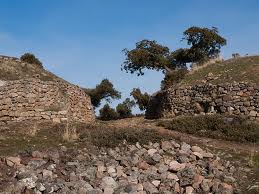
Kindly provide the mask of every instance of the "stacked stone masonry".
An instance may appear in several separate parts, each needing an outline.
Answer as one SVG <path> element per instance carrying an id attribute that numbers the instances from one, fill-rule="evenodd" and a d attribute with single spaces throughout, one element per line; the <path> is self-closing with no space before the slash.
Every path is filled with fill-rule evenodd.
<path id="1" fill-rule="evenodd" d="M 87 122 L 92 122 L 95 118 L 94 113 L 90 98 L 83 90 L 76 86 L 59 81 L 42 81 L 38 79 L 21 79 L 23 80 L 7 81 L 0 81 L 0 124 L 16 121 L 35 120 L 51 120 L 54 122 L 72 121 Z"/>
<path id="2" fill-rule="evenodd" d="M 236 115 L 243 115 L 247 116 L 252 120 L 259 120 L 259 86 L 254 84 L 242 83 L 234 83 L 232 84 L 220 84 L 218 85 L 206 84 L 190 86 L 174 87 L 159 92 L 153 96 L 149 104 L 149 106 L 146 112 L 146 117 L 151 119 L 165 117 L 174 117 L 182 115 L 212 114 L 217 113 L 221 114 Z"/>

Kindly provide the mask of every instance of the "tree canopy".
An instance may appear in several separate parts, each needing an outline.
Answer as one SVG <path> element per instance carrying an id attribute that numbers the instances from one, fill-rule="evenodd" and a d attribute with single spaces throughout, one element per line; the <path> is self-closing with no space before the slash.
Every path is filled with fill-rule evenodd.
<path id="1" fill-rule="evenodd" d="M 187 40 L 187 44 L 191 46 L 188 52 L 192 59 L 192 62 L 196 62 L 208 58 L 212 58 L 218 55 L 220 52 L 221 47 L 226 45 L 227 42 L 226 39 L 219 35 L 219 31 L 216 27 L 212 27 L 212 29 L 206 28 L 195 27 L 191 27 L 184 31 L 184 36 L 183 40 Z"/>
<path id="2" fill-rule="evenodd" d="M 136 43 L 136 48 L 131 50 L 125 49 L 123 51 L 126 57 L 126 59 L 123 64 L 122 67 L 126 72 L 134 73 L 136 72 L 138 76 L 140 75 L 144 75 L 143 69 L 147 69 L 155 70 L 159 71 L 161 70 L 164 72 L 170 69 L 174 69 L 174 68 L 170 62 L 169 58 L 170 52 L 168 47 L 160 45 L 156 41 L 152 40 L 143 40 L 141 41 Z"/>
<path id="3" fill-rule="evenodd" d="M 226 39 L 220 36 L 217 28 L 212 27 L 212 29 L 206 28 L 194 27 L 190 27 L 182 34 L 184 35 L 183 40 L 186 40 L 190 48 L 182 48 L 172 51 L 167 47 L 157 43 L 155 40 L 144 40 L 137 42 L 135 48 L 131 50 L 125 49 L 123 51 L 126 57 L 121 69 L 126 71 L 128 73 L 137 73 L 137 75 L 144 75 L 144 69 L 148 69 L 152 70 L 161 71 L 165 74 L 171 74 L 175 71 L 177 71 L 180 69 L 186 69 L 186 65 L 189 63 L 195 63 L 203 61 L 214 57 L 218 55 L 222 46 L 226 45 Z"/>
<path id="4" fill-rule="evenodd" d="M 150 95 L 149 94 L 145 92 L 146 93 L 142 93 L 140 89 L 138 88 L 133 88 L 132 93 L 131 91 L 130 95 L 133 96 L 134 100 L 135 100 L 137 105 L 138 105 L 140 110 L 142 111 L 146 110 L 148 104 L 150 99 Z"/>
<path id="5" fill-rule="evenodd" d="M 92 104 L 95 108 L 100 106 L 101 102 L 103 99 L 107 101 L 108 102 L 110 102 L 111 99 L 120 99 L 121 97 L 121 93 L 115 89 L 112 83 L 107 79 L 103 79 L 100 84 L 96 85 L 97 86 L 93 89 L 84 89 L 87 95 L 88 94 L 90 96 Z"/>

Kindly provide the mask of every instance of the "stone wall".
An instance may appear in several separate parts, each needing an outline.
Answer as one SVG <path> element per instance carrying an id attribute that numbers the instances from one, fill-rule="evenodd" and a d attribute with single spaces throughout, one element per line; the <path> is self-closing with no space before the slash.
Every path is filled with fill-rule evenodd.
<path id="1" fill-rule="evenodd" d="M 157 93 L 152 97 L 146 112 L 146 118 L 152 119 L 156 118 L 167 117 L 173 117 L 181 115 L 213 114 L 214 113 L 233 115 L 244 115 L 248 116 L 252 120 L 259 120 L 259 86 L 251 84 L 245 83 L 236 83 L 232 84 L 225 84 L 217 85 L 207 84 L 191 86 L 186 86 L 171 88 Z"/>
<path id="2" fill-rule="evenodd" d="M 93 109 L 91 102 L 90 97 L 85 94 L 83 90 L 76 86 L 60 81 L 42 81 L 38 79 L 21 79 L 23 80 L 7 81 L 0 81 L 0 124 L 6 123 L 14 121 L 35 120 L 51 120 L 55 122 L 61 122 L 69 120 L 73 121 L 86 122 L 92 122 L 95 118 Z"/>

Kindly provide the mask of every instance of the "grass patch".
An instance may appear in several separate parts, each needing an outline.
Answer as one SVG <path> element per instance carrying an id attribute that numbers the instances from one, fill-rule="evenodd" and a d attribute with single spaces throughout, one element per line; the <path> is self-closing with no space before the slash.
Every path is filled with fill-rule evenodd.
<path id="1" fill-rule="evenodd" d="M 201 83 L 209 73 L 214 73 L 212 74 L 218 78 L 210 81 L 210 83 L 215 84 L 219 84 L 228 82 L 229 83 L 246 81 L 246 82 L 255 83 L 259 84 L 259 56 L 250 56 L 248 57 L 244 57 L 236 59 L 232 59 L 217 63 L 209 65 L 208 66 L 194 72 L 194 73 L 186 75 L 184 79 L 181 82 L 181 84 L 186 85 L 191 85 Z"/>
<path id="2" fill-rule="evenodd" d="M 259 124 L 249 121 L 242 117 L 225 117 L 221 115 L 202 115 L 198 116 L 190 117 L 192 116 L 176 118 L 172 120 L 162 121 L 159 122 L 158 125 L 166 128 L 172 130 L 174 130 L 190 134 L 199 135 L 197 136 L 207 137 L 226 140 L 240 142 L 248 142 L 259 143 Z"/>
<path id="3" fill-rule="evenodd" d="M 141 144 L 147 144 L 150 142 L 159 142 L 163 139 L 168 139 L 163 135 L 159 134 L 156 130 L 150 129 L 129 129 L 121 128 L 119 129 L 112 126 L 107 126 L 107 123 L 98 122 L 90 124 L 78 123 L 72 123 L 67 126 L 64 124 L 55 124 L 45 121 L 47 122 L 41 122 L 36 125 L 34 122 L 25 122 L 9 124 L 8 126 L 0 126 L 0 156 L 12 155 L 27 150 L 41 150 L 59 147 L 61 145 L 65 145 L 68 147 L 85 147 L 86 145 L 89 147 L 93 146 L 102 147 L 115 147 L 121 145 L 125 140 L 131 144 L 138 142 Z"/>
<path id="4" fill-rule="evenodd" d="M 134 144 L 138 142 L 143 145 L 143 144 L 147 144 L 150 142 L 159 142 L 163 139 L 166 139 L 166 137 L 160 134 L 155 130 L 149 129 L 104 129 L 99 128 L 95 130 L 88 130 L 81 134 L 80 139 L 84 139 L 83 140 L 91 143 L 96 146 L 101 147 L 115 147 L 122 143 L 126 140 L 129 144 Z"/>
<path id="5" fill-rule="evenodd" d="M 36 64 L 31 64 L 27 63 L 23 64 L 20 62 L 18 62 L 10 60 L 6 61 L 0 61 L 0 80 L 7 80 L 5 81 L 12 80 L 17 80 L 27 78 L 38 78 L 43 81 L 50 81 L 61 80 L 60 78 L 44 69 Z"/>
<path id="6" fill-rule="evenodd" d="M 253 167 L 259 168 L 259 154 L 254 151 L 256 150 L 252 149 L 249 154 L 248 161 L 248 166 Z"/>
<path id="7" fill-rule="evenodd" d="M 10 155 L 21 152 L 25 150 L 38 149 L 38 150 L 58 147 L 61 144 L 65 145 L 70 143 L 68 142 L 64 142 L 61 135 L 64 129 L 64 125 L 59 124 L 45 123 L 39 123 L 37 126 L 37 132 L 32 134 L 30 130 L 34 131 L 35 122 L 25 122 L 23 123 L 14 123 L 7 126 L 0 126 L 0 131 L 3 137 L 0 140 L 0 156 Z"/>

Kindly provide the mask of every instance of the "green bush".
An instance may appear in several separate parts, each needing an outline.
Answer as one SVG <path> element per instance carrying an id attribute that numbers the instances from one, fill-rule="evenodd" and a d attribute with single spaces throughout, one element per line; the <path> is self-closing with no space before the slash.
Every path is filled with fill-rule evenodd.
<path id="1" fill-rule="evenodd" d="M 184 79 L 185 76 L 188 72 L 188 70 L 184 68 L 180 69 L 176 71 L 174 71 L 171 73 L 166 74 L 164 79 L 161 82 L 161 89 L 165 89 L 169 88 L 169 87 L 174 85 L 180 83 L 182 79 Z"/>
<path id="2" fill-rule="evenodd" d="M 168 129 L 196 135 L 206 137 L 221 139 L 240 142 L 259 142 L 259 124 L 254 122 L 248 121 L 247 118 L 234 116 L 230 117 L 225 117 L 221 115 L 199 115 L 201 116 L 186 117 L 182 117 L 178 118 L 168 121 L 160 121 L 157 125 L 162 126 Z"/>
<path id="3" fill-rule="evenodd" d="M 120 119 L 132 117 L 133 116 L 131 108 L 135 106 L 135 102 L 131 100 L 128 98 L 126 98 L 123 102 L 117 105 L 116 110 L 117 113 Z"/>
<path id="4" fill-rule="evenodd" d="M 99 119 L 102 120 L 106 121 L 110 120 L 114 120 L 118 119 L 118 113 L 112 108 L 107 104 L 105 104 L 103 108 L 99 110 L 100 116 L 99 114 Z"/>
<path id="5" fill-rule="evenodd" d="M 38 58 L 36 58 L 34 54 L 28 53 L 24 53 L 26 54 L 23 54 L 20 58 L 21 61 L 32 64 L 35 64 L 42 68 L 43 68 L 43 66 L 41 62 Z"/>

